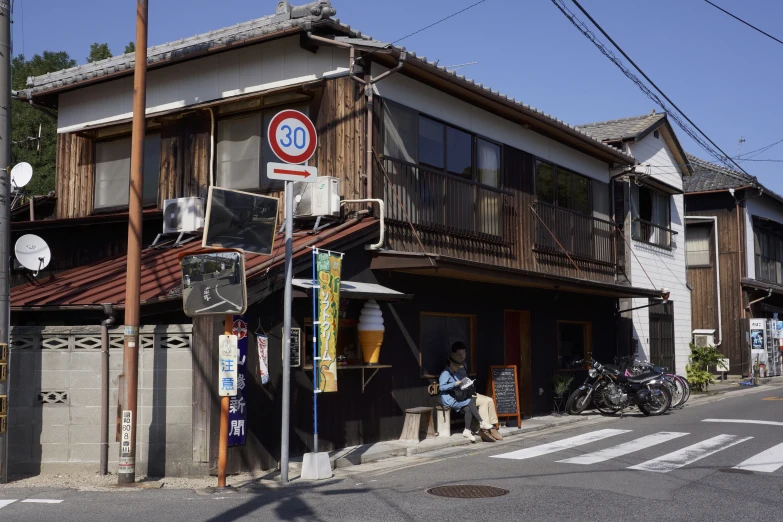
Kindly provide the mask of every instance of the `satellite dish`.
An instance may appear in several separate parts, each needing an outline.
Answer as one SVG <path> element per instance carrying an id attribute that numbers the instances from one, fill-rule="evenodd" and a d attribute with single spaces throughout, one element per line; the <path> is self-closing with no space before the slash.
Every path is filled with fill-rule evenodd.
<path id="1" fill-rule="evenodd" d="M 31 180 L 33 173 L 32 166 L 26 162 L 21 162 L 13 167 L 11 171 L 11 177 L 12 183 L 15 188 L 21 188 L 27 185 Z"/>
<path id="2" fill-rule="evenodd" d="M 15 255 L 17 260 L 21 265 L 37 274 L 48 265 L 51 259 L 51 252 L 46 242 L 38 236 L 31 234 L 27 234 L 20 237 L 15 244 Z"/>

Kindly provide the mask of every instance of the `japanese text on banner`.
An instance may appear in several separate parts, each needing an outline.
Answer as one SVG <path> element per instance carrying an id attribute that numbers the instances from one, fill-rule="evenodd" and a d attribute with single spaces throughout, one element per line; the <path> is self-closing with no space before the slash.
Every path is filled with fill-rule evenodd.
<path id="1" fill-rule="evenodd" d="M 341 258 L 327 253 L 317 253 L 317 262 L 318 298 L 317 302 L 318 310 L 319 361 L 317 361 L 318 373 L 318 387 L 321 392 L 337 392 L 337 342 L 339 315 L 341 272 Z"/>
<path id="2" fill-rule="evenodd" d="M 248 346 L 247 325 L 244 316 L 233 316 L 233 327 L 232 334 L 237 336 L 238 355 L 237 358 L 237 374 L 236 395 L 230 398 L 229 407 L 229 430 L 228 447 L 245 445 L 246 435 L 247 413 L 247 407 L 245 398 L 246 384 L 246 373 Z"/>

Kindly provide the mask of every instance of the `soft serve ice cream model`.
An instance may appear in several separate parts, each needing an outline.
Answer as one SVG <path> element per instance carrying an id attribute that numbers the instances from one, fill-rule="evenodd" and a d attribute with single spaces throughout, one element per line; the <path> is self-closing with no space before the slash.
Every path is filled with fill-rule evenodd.
<path id="1" fill-rule="evenodd" d="M 373 300 L 368 300 L 364 306 L 359 317 L 358 328 L 359 341 L 362 348 L 364 362 L 368 364 L 377 364 L 379 360 L 380 350 L 383 340 L 385 328 L 381 310 L 377 302 Z"/>

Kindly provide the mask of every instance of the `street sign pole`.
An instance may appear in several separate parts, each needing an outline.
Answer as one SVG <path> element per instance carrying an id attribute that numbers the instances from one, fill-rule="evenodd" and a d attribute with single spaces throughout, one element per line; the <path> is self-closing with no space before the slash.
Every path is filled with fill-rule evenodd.
<path id="1" fill-rule="evenodd" d="M 293 213 L 293 182 L 285 181 L 285 269 L 283 354 L 283 367 L 282 408 L 281 439 L 281 458 L 280 462 L 282 483 L 288 483 L 289 451 L 290 396 L 290 359 L 292 288 L 292 235 Z"/>

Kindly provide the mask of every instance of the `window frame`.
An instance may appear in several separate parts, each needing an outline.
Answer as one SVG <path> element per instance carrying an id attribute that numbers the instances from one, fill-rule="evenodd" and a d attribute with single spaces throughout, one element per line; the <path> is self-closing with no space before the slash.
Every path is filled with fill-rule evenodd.
<path id="1" fill-rule="evenodd" d="M 713 227 L 715 226 L 713 223 L 705 222 L 703 223 L 698 223 L 690 224 L 686 227 L 685 246 L 686 268 L 713 268 L 712 249 L 713 249 L 712 240 L 714 234 Z M 689 230 L 693 230 L 697 228 L 707 229 L 707 240 L 708 244 L 707 255 L 708 263 L 691 264 L 689 260 L 689 241 L 690 237 Z"/>
<path id="2" fill-rule="evenodd" d="M 571 372 L 582 371 L 584 368 L 560 368 L 559 366 L 561 347 L 561 343 L 560 324 L 578 324 L 583 326 L 583 340 L 584 350 L 583 359 L 588 359 L 588 354 L 592 352 L 592 321 L 570 320 L 562 320 L 558 319 L 556 322 L 556 359 L 558 366 L 555 372 Z"/>
<path id="3" fill-rule="evenodd" d="M 783 236 L 779 235 L 772 231 L 758 226 L 754 223 L 753 229 L 754 237 L 754 257 L 755 279 L 767 283 L 778 285 L 783 285 L 783 276 L 778 278 L 779 272 L 776 265 L 783 265 L 783 260 L 783 255 L 778 258 L 778 244 L 783 251 Z M 759 235 L 763 235 L 768 243 L 767 248 L 774 257 L 762 256 L 761 251 Z M 769 273 L 773 273 L 775 281 L 763 275 Z M 762 269 L 762 259 L 765 265 Z M 759 249 L 755 247 L 759 243 Z M 783 272 L 783 266 L 780 268 Z M 771 263 L 771 267 L 767 264 Z"/>
<path id="4" fill-rule="evenodd" d="M 384 98 L 382 98 L 381 103 L 396 106 L 397 110 L 410 111 L 416 118 L 416 162 L 411 165 L 421 167 L 479 185 L 499 190 L 504 190 L 504 144 L 499 141 L 477 133 L 465 128 L 398 102 Z M 443 125 L 443 168 L 435 167 L 420 161 L 421 149 L 419 139 L 420 135 L 420 122 L 422 117 Z M 470 178 L 460 174 L 456 174 L 448 170 L 448 147 L 447 136 L 449 127 L 469 135 L 471 139 L 471 152 L 472 162 Z M 480 182 L 479 177 L 477 146 L 478 139 L 498 146 L 500 150 L 499 163 L 499 173 L 498 186 L 486 185 Z M 384 120 L 381 129 L 382 144 L 380 149 L 385 152 L 386 134 L 385 114 L 381 110 Z M 405 164 L 410 164 L 406 159 L 389 156 L 383 156 Z"/>
<path id="5" fill-rule="evenodd" d="M 476 375 L 475 359 L 477 332 L 476 333 L 477 318 L 476 314 L 437 312 L 419 312 L 419 356 L 418 360 L 420 368 L 420 378 L 437 379 L 441 373 L 434 375 L 424 373 L 423 360 L 423 323 L 425 317 L 447 317 L 466 318 L 470 320 L 470 337 L 469 354 L 467 362 L 467 371 L 470 376 Z"/>
<path id="6" fill-rule="evenodd" d="M 590 217 L 593 217 L 594 208 L 593 195 L 593 178 L 580 173 L 573 169 L 561 166 L 553 162 L 534 156 L 534 160 L 533 191 L 537 201 L 555 206 L 562 209 Z M 572 175 L 580 176 L 588 181 L 587 199 L 589 210 L 585 213 L 570 206 L 560 206 L 559 175 L 560 168 Z M 553 200 L 551 203 L 539 199 L 538 190 L 538 167 L 539 163 L 549 165 L 552 170 L 552 182 Z M 573 188 L 573 180 L 569 184 L 568 204 L 571 204 Z"/>
<path id="7" fill-rule="evenodd" d="M 97 180 L 97 165 L 98 145 L 125 140 L 132 140 L 132 134 L 124 133 L 110 136 L 104 139 L 94 140 L 93 144 L 92 159 L 92 165 L 93 169 L 92 176 L 93 185 L 92 190 L 92 214 L 102 214 L 129 210 L 129 202 L 124 205 L 97 206 L 96 182 Z M 158 139 L 158 170 L 156 178 L 156 191 L 155 202 L 144 203 L 142 192 L 142 209 L 158 208 L 160 204 L 160 177 L 162 158 L 160 150 L 163 137 L 161 132 L 157 129 L 152 132 L 145 131 L 145 140 L 155 135 Z M 128 183 L 126 188 L 129 201 L 130 195 L 130 165 L 132 150 L 132 142 L 128 158 L 129 165 L 128 172 Z M 144 158 L 142 158 L 142 179 L 144 175 L 143 169 L 144 163 Z"/>

